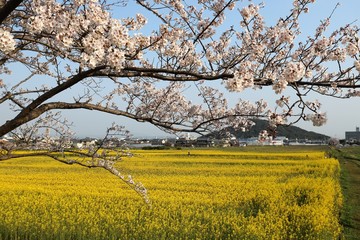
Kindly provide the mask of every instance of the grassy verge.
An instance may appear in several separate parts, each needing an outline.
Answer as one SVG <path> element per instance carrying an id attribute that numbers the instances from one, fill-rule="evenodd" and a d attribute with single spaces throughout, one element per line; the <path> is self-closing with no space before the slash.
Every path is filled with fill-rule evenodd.
<path id="1" fill-rule="evenodd" d="M 359 183 L 360 179 L 360 147 L 350 147 L 337 150 L 335 149 L 330 152 L 332 156 L 337 158 L 339 160 L 341 167 L 341 173 L 340 182 L 344 198 L 344 204 L 343 208 L 341 212 L 341 216 L 340 220 L 343 227 L 343 239 L 359 239 L 360 233 L 360 187 Z"/>
<path id="2" fill-rule="evenodd" d="M 351 217 L 353 214 L 354 210 L 354 206 L 350 206 L 349 192 L 349 188 L 351 189 L 349 181 L 349 174 L 347 170 L 342 166 L 341 169 L 341 173 L 340 182 L 343 194 L 344 201 L 344 205 L 341 214 L 340 220 L 342 225 L 344 229 L 344 236 L 342 236 L 346 239 L 353 239 L 354 236 L 351 230 L 352 228 Z M 340 160 L 341 165 L 343 165 L 343 160 Z"/>

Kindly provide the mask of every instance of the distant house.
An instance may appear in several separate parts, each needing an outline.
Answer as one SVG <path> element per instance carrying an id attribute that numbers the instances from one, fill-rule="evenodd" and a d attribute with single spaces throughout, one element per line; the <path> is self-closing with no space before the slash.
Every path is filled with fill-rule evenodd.
<path id="1" fill-rule="evenodd" d="M 192 147 L 194 145 L 194 141 L 192 140 L 190 140 L 186 138 L 179 138 L 181 139 L 177 139 L 175 143 L 175 146 L 178 147 Z"/>
<path id="2" fill-rule="evenodd" d="M 196 139 L 195 146 L 200 147 L 213 147 L 214 145 L 214 141 L 212 139 L 204 137 L 200 137 Z"/>
<path id="3" fill-rule="evenodd" d="M 353 131 L 345 132 L 345 139 L 347 143 L 359 143 L 360 141 L 360 132 L 359 127 L 356 127 L 356 131 Z"/>
<path id="4" fill-rule="evenodd" d="M 6 135 L 5 135 L 1 138 L 0 139 L 0 148 L 1 146 L 5 147 L 3 146 L 8 146 L 12 145 L 13 140 L 14 139 Z"/>
<path id="5" fill-rule="evenodd" d="M 276 139 L 270 139 L 269 144 L 270 145 L 282 146 L 283 145 L 288 145 L 288 138 L 287 138 L 283 136 L 279 136 L 279 137 L 274 138 Z"/>

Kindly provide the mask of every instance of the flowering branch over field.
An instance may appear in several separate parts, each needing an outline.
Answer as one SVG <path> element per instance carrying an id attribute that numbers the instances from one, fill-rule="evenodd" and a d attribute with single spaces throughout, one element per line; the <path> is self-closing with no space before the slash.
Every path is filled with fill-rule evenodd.
<path id="1" fill-rule="evenodd" d="M 66 132 L 69 135 L 61 135 L 67 131 L 58 131 L 63 127 L 68 127 L 67 123 L 56 121 L 52 115 L 48 115 L 46 121 L 52 121 L 53 129 L 46 128 L 43 134 L 38 131 L 42 128 L 38 124 L 45 120 L 36 121 L 35 124 L 24 127 L 12 134 L 14 141 L 10 142 L 0 142 L 0 161 L 8 160 L 21 157 L 26 157 L 47 156 L 60 162 L 71 165 L 75 164 L 83 167 L 92 168 L 103 168 L 120 179 L 143 198 L 147 204 L 151 204 L 150 200 L 147 194 L 147 189 L 143 186 L 141 182 L 135 182 L 131 175 L 125 176 L 118 168 L 115 164 L 126 158 L 132 157 L 132 153 L 126 148 L 125 143 L 121 146 L 113 146 L 112 141 L 116 137 L 129 137 L 129 132 L 122 127 L 115 124 L 108 128 L 103 139 L 95 144 L 92 144 L 81 149 L 77 149 L 73 148 L 71 140 L 71 131 Z M 60 133 L 60 137 L 56 138 L 50 136 L 50 130 L 56 131 Z"/>
<path id="2" fill-rule="evenodd" d="M 272 126 L 294 123 L 301 120 L 310 121 L 316 126 L 326 123 L 326 114 L 320 110 L 321 103 L 316 100 L 309 99 L 310 92 L 340 98 L 360 96 L 360 53 L 359 27 L 352 22 L 331 32 L 332 13 L 328 18 L 321 20 L 314 33 L 306 33 L 307 37 L 303 36 L 299 18 L 309 12 L 315 0 L 293 0 L 293 5 L 286 16 L 280 16 L 274 25 L 267 25 L 261 11 L 266 9 L 266 4 L 256 4 L 251 1 L 229 0 L 174 1 L 162 0 L 136 0 L 138 11 L 131 16 L 115 17 L 118 10 L 127 11 L 127 1 L 65 0 L 0 0 L 0 106 L 8 107 L 16 113 L 0 123 L 0 137 L 13 133 L 24 146 L 39 129 L 55 129 L 62 136 L 66 136 L 70 123 L 60 119 L 58 111 L 86 109 L 150 123 L 167 132 L 194 132 L 202 134 L 228 127 L 247 129 L 254 124 L 252 118 L 267 118 Z M 235 94 L 240 95 L 244 89 L 260 90 L 269 87 L 277 99 L 275 108 L 271 109 L 262 98 L 254 102 L 240 100 L 234 104 L 229 101 Z M 93 164 L 112 171 L 112 160 L 99 161 L 97 154 L 103 146 L 89 153 Z M 1 158 L 11 155 L 12 146 L 2 146 Z M 237 14 L 230 24 L 225 17 L 229 13 Z M 293 90 L 294 95 L 286 96 L 285 89 Z M 145 16 L 153 16 L 151 25 Z"/>

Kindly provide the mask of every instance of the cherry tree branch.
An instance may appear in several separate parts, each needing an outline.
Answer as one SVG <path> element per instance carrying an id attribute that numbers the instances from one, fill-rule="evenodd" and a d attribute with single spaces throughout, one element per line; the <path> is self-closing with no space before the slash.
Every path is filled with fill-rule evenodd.
<path id="1" fill-rule="evenodd" d="M 0 5 L 0 24 L 2 24 L 11 13 L 25 0 L 9 0 L 5 1 L 3 0 L 1 1 L 6 3 L 4 5 Z"/>

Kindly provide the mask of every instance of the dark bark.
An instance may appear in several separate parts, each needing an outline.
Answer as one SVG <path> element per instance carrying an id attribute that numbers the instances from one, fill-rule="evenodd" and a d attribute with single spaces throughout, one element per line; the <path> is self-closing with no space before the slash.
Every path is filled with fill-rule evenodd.
<path id="1" fill-rule="evenodd" d="M 99 71 L 104 67 L 97 67 L 97 68 L 81 72 L 71 78 L 67 81 L 57 86 L 45 93 L 41 95 L 30 104 L 26 107 L 16 116 L 12 119 L 8 121 L 0 127 L 0 137 L 10 132 L 20 126 L 38 117 L 43 113 L 49 110 L 45 108 L 40 108 L 41 104 L 65 90 L 68 89 L 87 77 L 91 77 L 95 72 Z"/>
<path id="2" fill-rule="evenodd" d="M 5 5 L 1 7 L 0 12 L 0 24 L 2 24 L 5 19 L 23 2 L 23 0 L 8 0 L 5 4 Z"/>

